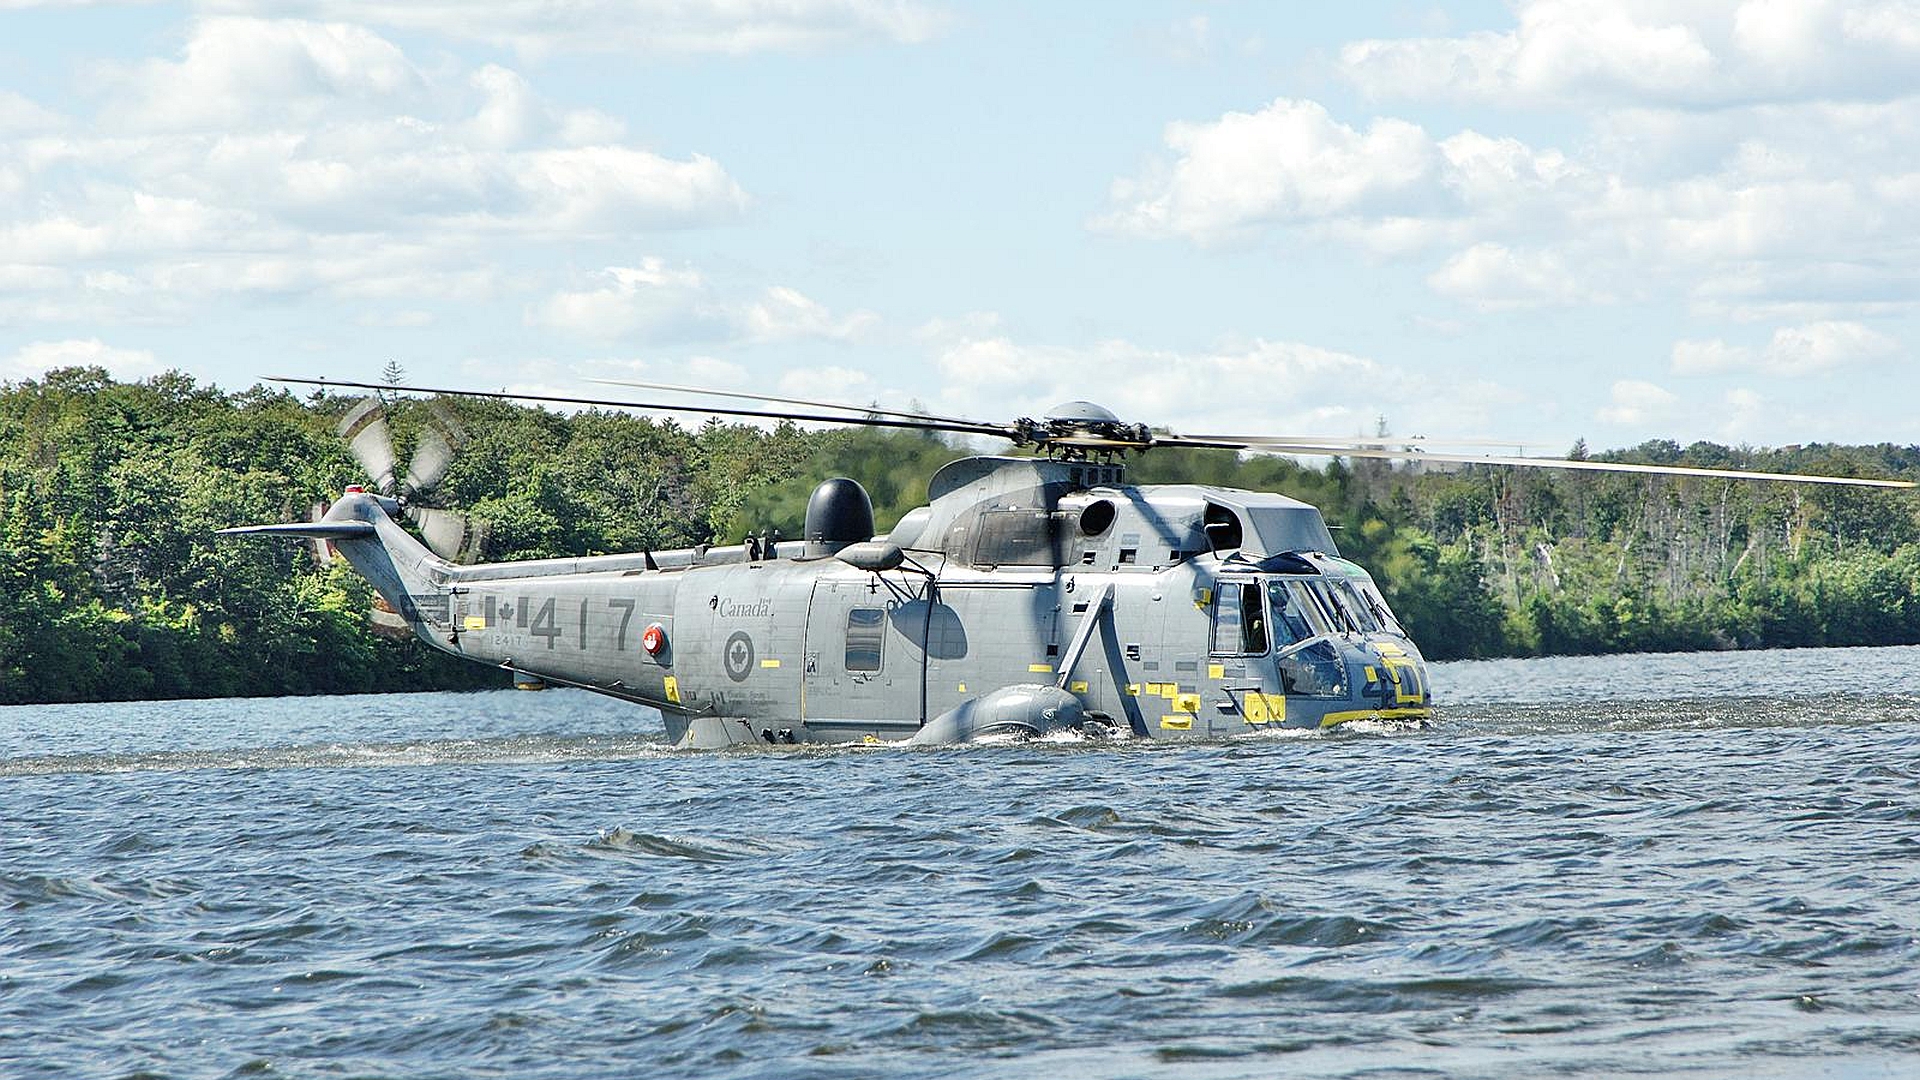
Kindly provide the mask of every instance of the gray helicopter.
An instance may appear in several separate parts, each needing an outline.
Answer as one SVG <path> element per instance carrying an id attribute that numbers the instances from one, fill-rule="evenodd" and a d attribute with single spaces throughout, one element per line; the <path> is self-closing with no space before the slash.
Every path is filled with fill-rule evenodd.
<path id="1" fill-rule="evenodd" d="M 801 539 L 752 538 L 740 545 L 490 564 L 464 564 L 474 536 L 460 515 L 431 505 L 430 492 L 447 470 L 458 434 L 447 417 L 430 426 L 400 479 L 379 399 L 369 398 L 350 412 L 340 428 L 374 484 L 349 488 L 318 521 L 234 527 L 223 534 L 285 536 L 332 544 L 374 587 L 398 623 L 438 650 L 514 672 L 521 683 L 577 686 L 659 709 L 675 746 L 872 742 L 943 744 L 1064 732 L 1134 738 L 1215 739 L 1280 728 L 1325 728 L 1356 721 L 1427 722 L 1433 709 L 1428 667 L 1368 572 L 1342 557 L 1318 508 L 1280 495 L 1201 485 L 1127 485 L 1122 455 L 1178 447 L 1898 487 L 1901 481 L 1428 452 L 1391 440 L 1172 435 L 1124 422 L 1101 406 L 1078 400 L 1009 424 L 751 394 L 696 392 L 842 413 L 573 398 L 289 378 L 276 381 L 345 388 L 845 423 L 1002 437 L 1042 457 L 977 456 L 948 463 L 928 481 L 928 502 L 877 536 L 869 496 L 853 479 L 825 479 L 811 494 Z M 623 383 L 652 390 L 693 391 L 664 384 Z M 426 544 L 400 523 L 413 519 Z"/>

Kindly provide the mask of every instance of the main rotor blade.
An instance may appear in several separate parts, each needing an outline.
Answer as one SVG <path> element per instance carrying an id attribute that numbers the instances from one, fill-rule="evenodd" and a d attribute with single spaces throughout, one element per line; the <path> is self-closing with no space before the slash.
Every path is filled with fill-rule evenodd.
<path id="1" fill-rule="evenodd" d="M 1883 479 L 1644 464 L 1585 460 L 1486 455 L 1393 451 L 1324 445 L 1271 443 L 1246 447 L 1257 452 L 1319 456 L 1340 456 L 1374 459 L 1496 465 L 1516 467 L 1724 479 L 1759 480 L 1896 489 L 1915 488 L 1915 482 Z"/>
<path id="2" fill-rule="evenodd" d="M 668 391 L 821 408 L 839 409 L 863 413 L 944 423 L 973 424 L 982 423 L 966 418 L 950 417 L 927 413 L 888 409 L 875 406 L 859 406 L 841 403 L 769 395 L 740 391 L 718 390 L 674 384 L 632 380 L 590 379 L 588 381 L 601 384 Z"/>
<path id="3" fill-rule="evenodd" d="M 1366 437 L 1304 434 L 1264 435 L 1219 434 L 1215 433 L 1187 435 L 1169 433 L 1156 441 L 1156 445 L 1173 445 L 1172 439 L 1197 441 L 1196 445 L 1219 446 L 1237 445 L 1250 448 L 1277 442 L 1291 445 L 1350 446 L 1369 448 L 1413 448 L 1431 446 L 1507 448 L 1516 451 L 1541 444 L 1515 441 L 1508 439 L 1457 437 L 1438 439 L 1422 435 L 1396 436 L 1391 435 Z"/>
<path id="4" fill-rule="evenodd" d="M 1211 435 L 1188 436 L 1171 434 L 1154 434 L 1152 447 L 1198 448 L 1264 451 L 1273 445 L 1291 448 L 1313 447 L 1330 454 L 1358 450 L 1399 448 L 1401 456 L 1424 456 L 1424 451 L 1415 445 L 1419 441 L 1406 438 L 1369 439 L 1309 436 L 1257 436 Z"/>
<path id="5" fill-rule="evenodd" d="M 395 458 L 391 436 L 381 401 L 375 397 L 369 397 L 356 404 L 339 423 L 337 430 L 347 441 L 350 453 L 367 473 L 377 491 L 388 496 L 395 491 Z"/>
<path id="6" fill-rule="evenodd" d="M 916 421 L 733 408 L 709 405 L 670 404 L 554 395 L 365 383 L 361 382 L 274 376 L 262 376 L 265 380 L 281 383 L 340 388 L 355 388 L 499 400 L 512 400 L 619 408 L 635 408 L 655 411 L 753 417 L 905 429 L 947 431 L 1015 439 L 1018 434 L 1009 426 L 973 422 Z"/>

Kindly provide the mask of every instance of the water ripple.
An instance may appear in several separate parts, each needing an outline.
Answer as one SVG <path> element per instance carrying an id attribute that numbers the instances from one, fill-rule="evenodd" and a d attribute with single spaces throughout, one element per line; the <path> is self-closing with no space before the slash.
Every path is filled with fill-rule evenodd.
<path id="1" fill-rule="evenodd" d="M 1832 680 L 1849 658 L 1829 652 L 1724 658 L 1633 658 L 1439 667 L 1444 722 L 1175 747 L 1084 741 L 963 748 L 673 752 L 656 727 L 580 695 L 464 695 L 0 711 L 0 1076 L 804 1077 L 1106 1075 L 1159 1077 L 1619 1074 L 1905 1076 L 1920 1031 L 1920 696 L 1860 693 Z M 1866 650 L 1881 672 L 1917 667 L 1920 650 Z"/>

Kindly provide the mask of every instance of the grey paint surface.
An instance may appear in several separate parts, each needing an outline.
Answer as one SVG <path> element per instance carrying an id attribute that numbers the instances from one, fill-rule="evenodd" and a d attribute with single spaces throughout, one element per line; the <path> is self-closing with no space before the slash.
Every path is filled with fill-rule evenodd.
<path id="1" fill-rule="evenodd" d="M 1221 583 L 1340 578 L 1370 589 L 1364 571 L 1338 559 L 1317 509 L 1281 496 L 1192 485 L 1120 486 L 1117 467 L 1035 459 L 984 458 L 953 463 L 934 477 L 934 501 L 896 530 L 908 558 L 899 568 L 874 574 L 832 558 L 804 558 L 797 542 L 758 562 L 737 547 L 458 567 L 435 557 L 394 521 L 380 498 L 349 493 L 328 514 L 338 547 L 425 641 L 456 655 L 657 706 L 666 715 L 671 738 L 688 745 L 911 738 L 927 721 L 1008 686 L 1060 683 L 1095 721 L 1144 738 L 1222 737 L 1274 723 L 1311 726 L 1372 716 L 1425 716 L 1427 679 L 1416 647 L 1401 635 L 1350 625 L 1287 648 L 1277 642 L 1253 656 L 1214 654 L 1210 647 Z M 1328 671 L 1337 664 L 1348 686 L 1337 698 L 1289 693 L 1282 670 L 1294 653 L 1316 643 Z M 1236 547 L 1215 551 L 1203 522 L 1227 513 L 1238 524 Z M 859 653 L 878 640 L 878 669 L 849 667 L 848 619 L 858 619 Z M 1062 655 L 1090 611 L 1095 624 L 1072 672 L 1059 672 Z M 312 537 L 316 527 L 266 526 L 252 531 Z M 665 638 L 656 655 L 642 645 L 649 626 Z M 1307 561 L 1283 553 L 1323 553 Z"/>

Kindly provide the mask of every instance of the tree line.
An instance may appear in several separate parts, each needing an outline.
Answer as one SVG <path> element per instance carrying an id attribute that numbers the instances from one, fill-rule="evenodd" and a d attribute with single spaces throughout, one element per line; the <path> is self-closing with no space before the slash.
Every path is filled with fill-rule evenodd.
<path id="1" fill-rule="evenodd" d="M 293 542 L 217 538 L 227 525 L 306 519 L 361 474 L 333 429 L 351 398 L 256 388 L 227 393 L 178 373 L 119 383 L 98 368 L 72 368 L 0 387 L 0 703 L 503 686 L 506 676 L 372 630 L 370 588 L 348 567 Z M 1325 468 L 1227 452 L 1177 451 L 1130 461 L 1133 483 L 1195 482 L 1280 492 L 1320 506 L 1344 555 L 1368 567 L 1430 659 L 1629 651 L 1920 643 L 1920 504 L 1911 493 L 1717 480 L 1471 468 L 1442 472 L 1338 460 Z M 857 429 L 809 430 L 712 423 L 695 427 L 602 410 L 565 414 L 493 400 L 452 404 L 467 439 L 440 495 L 487 526 L 487 558 L 505 560 L 729 543 L 770 528 L 798 538 L 812 484 L 829 474 L 855 477 L 873 496 L 880 529 L 925 500 L 926 481 L 941 464 L 971 452 L 930 435 Z M 1653 442 L 1596 458 L 1737 468 L 1920 478 L 1920 447 L 1813 445 L 1776 450 Z M 424 406 L 400 399 L 388 411 L 402 462 L 426 421 Z"/>

